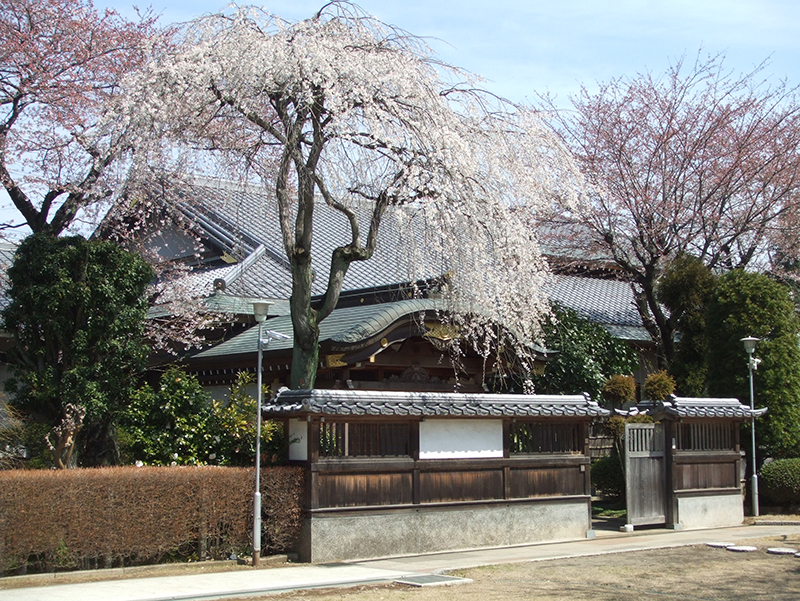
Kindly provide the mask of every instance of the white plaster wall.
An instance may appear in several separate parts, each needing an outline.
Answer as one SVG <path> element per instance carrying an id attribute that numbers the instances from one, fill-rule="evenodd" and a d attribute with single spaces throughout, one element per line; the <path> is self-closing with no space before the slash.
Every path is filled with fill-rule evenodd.
<path id="1" fill-rule="evenodd" d="M 289 422 L 289 460 L 307 461 L 308 457 L 308 448 L 307 444 L 308 430 L 308 424 L 306 420 L 291 419 Z"/>
<path id="2" fill-rule="evenodd" d="M 733 526 L 741 525 L 744 519 L 743 502 L 741 494 L 728 494 L 724 495 L 700 496 L 694 497 L 682 497 L 678 499 L 678 521 L 682 528 L 687 529 Z"/>
<path id="3" fill-rule="evenodd" d="M 220 385 L 207 385 L 209 386 L 204 386 L 204 390 L 214 399 L 222 402 L 227 403 L 230 390 L 230 386 Z"/>
<path id="4" fill-rule="evenodd" d="M 420 459 L 451 459 L 503 457 L 503 431 L 502 420 L 464 419 L 434 419 L 423 421 L 420 425 Z"/>

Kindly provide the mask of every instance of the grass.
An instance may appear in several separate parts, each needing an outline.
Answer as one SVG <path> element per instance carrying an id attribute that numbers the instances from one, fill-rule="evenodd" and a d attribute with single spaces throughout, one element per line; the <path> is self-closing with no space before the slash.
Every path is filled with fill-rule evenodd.
<path id="1" fill-rule="evenodd" d="M 592 514 L 594 517 L 615 518 L 621 518 L 626 517 L 627 512 L 625 506 L 618 503 L 600 502 L 592 502 Z"/>

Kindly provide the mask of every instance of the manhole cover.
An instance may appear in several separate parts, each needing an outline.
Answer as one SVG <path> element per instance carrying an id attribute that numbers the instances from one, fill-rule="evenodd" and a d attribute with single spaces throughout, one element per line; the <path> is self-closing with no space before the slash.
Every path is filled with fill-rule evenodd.
<path id="1" fill-rule="evenodd" d="M 798 550 L 793 548 L 783 547 L 777 547 L 775 548 L 768 548 L 767 553 L 778 555 L 793 555 L 797 554 Z"/>
<path id="2" fill-rule="evenodd" d="M 706 543 L 708 547 L 719 548 L 728 548 L 735 545 L 733 544 L 735 543 L 721 542 L 710 542 Z"/>
<path id="3" fill-rule="evenodd" d="M 740 545 L 733 545 L 728 547 L 727 546 L 727 550 L 735 552 L 753 552 L 758 550 L 758 548 L 754 546 Z"/>
<path id="4" fill-rule="evenodd" d="M 407 577 L 394 581 L 401 584 L 419 587 L 432 586 L 439 586 L 463 584 L 468 584 L 474 582 L 470 579 L 454 577 L 435 574 L 425 574 L 423 575 Z"/>

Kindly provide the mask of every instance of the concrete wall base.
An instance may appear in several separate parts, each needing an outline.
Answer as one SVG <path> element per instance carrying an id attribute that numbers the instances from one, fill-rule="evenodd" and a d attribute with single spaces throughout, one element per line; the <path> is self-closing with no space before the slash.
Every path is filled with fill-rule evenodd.
<path id="1" fill-rule="evenodd" d="M 421 507 L 398 510 L 382 511 L 378 508 L 345 514 L 329 513 L 316 513 L 305 520 L 297 550 L 301 560 L 316 563 L 425 553 L 463 549 L 493 547 L 530 543 L 581 539 L 591 530 L 589 500 L 572 500 L 523 503 L 506 503 L 476 506 Z"/>
<path id="2" fill-rule="evenodd" d="M 686 529 L 733 526 L 742 524 L 744 520 L 743 502 L 741 494 L 726 494 L 690 497 L 686 496 L 677 498 L 678 522 L 680 527 Z"/>

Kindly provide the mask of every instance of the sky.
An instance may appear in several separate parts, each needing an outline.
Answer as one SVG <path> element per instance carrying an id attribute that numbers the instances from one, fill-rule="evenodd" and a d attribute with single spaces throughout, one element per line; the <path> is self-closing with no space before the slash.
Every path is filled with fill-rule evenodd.
<path id="1" fill-rule="evenodd" d="M 568 94 L 579 92 L 581 84 L 592 90 L 598 82 L 649 71 L 660 74 L 682 57 L 692 62 L 700 51 L 704 55 L 726 53 L 726 66 L 735 72 L 748 72 L 766 60 L 770 62 L 762 74 L 774 82 L 785 79 L 792 85 L 800 85 L 800 35 L 796 34 L 800 17 L 800 2 L 793 0 L 367 0 L 355 3 L 381 20 L 429 40 L 429 44 L 444 61 L 483 77 L 485 89 L 516 102 L 535 102 L 537 94 L 556 93 L 559 105 L 566 106 Z M 164 23 L 181 22 L 225 8 L 226 0 L 154 0 L 150 5 Z M 268 0 L 264 2 L 252 2 L 290 21 L 311 17 L 323 4 L 322 0 Z M 131 3 L 121 0 L 95 0 L 96 7 L 112 7 L 126 15 L 133 15 Z M 140 7 L 148 6 L 141 0 L 137 2 Z"/>
<path id="2" fill-rule="evenodd" d="M 358 6 L 385 22 L 424 38 L 443 61 L 484 77 L 483 88 L 515 102 L 536 103 L 538 94 L 555 94 L 557 107 L 568 108 L 568 95 L 578 93 L 583 85 L 591 91 L 597 88 L 597 83 L 645 72 L 662 73 L 683 57 L 691 63 L 701 51 L 703 57 L 725 53 L 725 65 L 736 74 L 750 71 L 765 61 L 769 61 L 761 74 L 773 84 L 785 78 L 790 86 L 800 85 L 800 35 L 795 31 L 800 20 L 800 1 L 790 0 L 358 0 Z M 182 22 L 226 8 L 227 0 L 135 0 L 94 0 L 97 8 L 114 8 L 128 18 L 135 18 L 134 6 L 151 7 L 164 24 Z M 310 17 L 323 6 L 323 0 L 256 0 L 252 2 L 292 22 Z M 0 219 L 21 221 L 7 198 L 0 197 Z M 25 231 L 17 229 L 17 236 L 25 235 Z"/>

